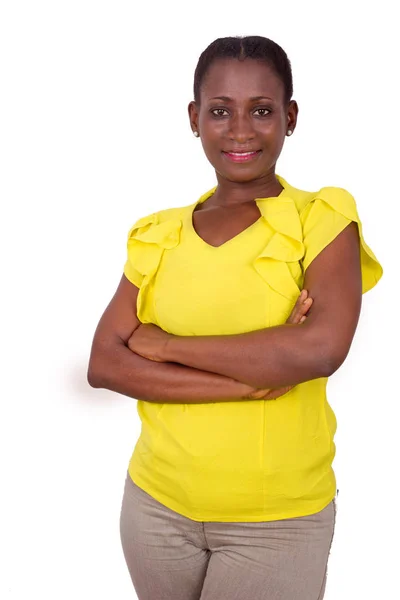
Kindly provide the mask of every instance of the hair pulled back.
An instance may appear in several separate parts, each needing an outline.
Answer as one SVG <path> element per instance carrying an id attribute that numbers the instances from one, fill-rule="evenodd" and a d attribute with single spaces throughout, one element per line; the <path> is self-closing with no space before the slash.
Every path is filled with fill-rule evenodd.
<path id="1" fill-rule="evenodd" d="M 268 38 L 260 36 L 236 36 L 234 37 L 228 37 L 218 38 L 211 43 L 202 53 L 199 58 L 195 71 L 194 78 L 194 99 L 196 104 L 200 105 L 200 89 L 209 68 L 215 60 L 230 58 L 240 60 L 244 60 L 247 58 L 265 62 L 273 69 L 275 73 L 281 80 L 284 86 L 284 101 L 287 105 L 291 99 L 293 92 L 293 84 L 291 64 L 285 51 L 276 43 Z"/>

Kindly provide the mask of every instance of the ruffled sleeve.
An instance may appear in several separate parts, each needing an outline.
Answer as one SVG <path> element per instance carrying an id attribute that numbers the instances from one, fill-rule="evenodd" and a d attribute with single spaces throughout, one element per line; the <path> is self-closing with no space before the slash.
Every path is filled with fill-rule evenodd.
<path id="1" fill-rule="evenodd" d="M 304 257 L 302 261 L 304 272 L 314 259 L 329 243 L 333 241 L 342 230 L 353 221 L 357 222 L 360 239 L 362 282 L 362 294 L 373 288 L 380 279 L 383 273 L 382 267 L 375 255 L 364 239 L 362 227 L 354 197 L 344 189 L 336 187 L 324 187 L 313 197 L 300 214 L 303 231 Z"/>
<path id="2" fill-rule="evenodd" d="M 299 262 L 304 255 L 302 228 L 297 208 L 294 200 L 289 197 L 273 197 L 275 198 L 258 199 L 257 203 L 264 221 L 265 226 L 268 230 L 267 237 L 267 242 L 261 253 L 257 256 L 254 262 L 254 267 L 259 274 L 272 289 L 289 302 L 287 309 L 296 302 L 300 292 L 299 285 L 299 279 L 303 275 Z"/>
<path id="3" fill-rule="evenodd" d="M 129 231 L 127 243 L 127 259 L 124 266 L 124 273 L 130 282 L 139 288 L 137 300 L 137 316 L 143 322 L 152 322 L 145 317 L 146 302 L 149 286 L 157 272 L 164 251 L 173 248 L 179 244 L 182 221 L 176 218 L 170 218 L 163 221 L 160 217 L 160 213 L 153 213 L 138 220 Z"/>

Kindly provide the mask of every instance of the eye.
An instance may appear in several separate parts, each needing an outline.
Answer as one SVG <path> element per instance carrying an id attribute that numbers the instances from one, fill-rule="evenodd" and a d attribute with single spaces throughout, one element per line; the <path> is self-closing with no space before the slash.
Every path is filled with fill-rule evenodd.
<path id="1" fill-rule="evenodd" d="M 229 112 L 222 108 L 219 108 L 211 110 L 211 112 L 214 116 L 219 117 L 226 116 L 223 114 L 220 113 L 225 113 Z"/>
<path id="2" fill-rule="evenodd" d="M 256 112 L 262 113 L 257 116 L 265 117 L 263 116 L 268 116 L 268 115 L 271 111 L 268 109 L 264 107 L 265 108 L 259 108 L 255 109 L 255 113 Z"/>

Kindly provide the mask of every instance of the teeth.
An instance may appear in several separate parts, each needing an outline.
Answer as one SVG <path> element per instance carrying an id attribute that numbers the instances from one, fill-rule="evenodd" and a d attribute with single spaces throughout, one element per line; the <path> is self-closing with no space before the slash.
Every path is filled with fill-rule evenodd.
<path id="1" fill-rule="evenodd" d="M 245 153 L 232 152 L 231 154 L 238 156 L 244 156 L 253 154 L 256 152 L 243 152 Z"/>

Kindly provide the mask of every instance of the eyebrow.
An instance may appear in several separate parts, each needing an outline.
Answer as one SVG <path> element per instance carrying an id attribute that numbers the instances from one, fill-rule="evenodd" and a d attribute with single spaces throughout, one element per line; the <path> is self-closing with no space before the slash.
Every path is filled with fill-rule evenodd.
<path id="1" fill-rule="evenodd" d="M 249 98 L 251 101 L 268 100 L 273 100 L 272 98 L 264 96 L 257 96 Z M 222 100 L 226 102 L 231 102 L 232 100 L 232 98 L 225 96 L 219 96 L 211 98 L 211 100 Z"/>

